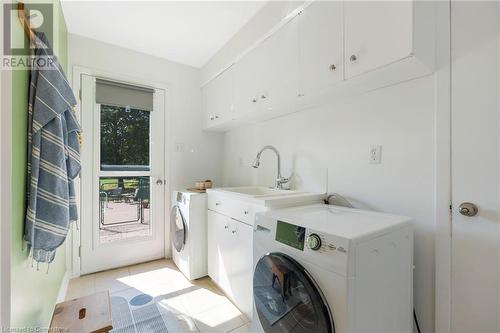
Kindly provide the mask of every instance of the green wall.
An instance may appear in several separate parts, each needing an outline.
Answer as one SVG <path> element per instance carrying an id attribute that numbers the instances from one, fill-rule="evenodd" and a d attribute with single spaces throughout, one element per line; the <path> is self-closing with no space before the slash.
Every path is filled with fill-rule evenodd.
<path id="1" fill-rule="evenodd" d="M 12 251 L 11 292 L 12 308 L 11 327 L 45 327 L 49 325 L 59 289 L 65 272 L 65 245 L 61 246 L 57 252 L 55 261 L 50 265 L 50 269 L 47 274 L 47 265 L 40 265 L 39 271 L 31 267 L 31 262 L 22 240 L 25 209 L 25 194 L 27 147 L 27 113 L 28 83 L 29 75 L 28 71 L 21 71 L 17 70 L 12 72 L 12 169 Z M 56 31 L 52 45 L 63 67 L 67 69 L 67 30 L 63 15 L 58 1 L 54 0 L 55 6 L 54 16 Z M 21 25 L 17 20 L 13 27 L 16 38 L 25 38 Z"/>

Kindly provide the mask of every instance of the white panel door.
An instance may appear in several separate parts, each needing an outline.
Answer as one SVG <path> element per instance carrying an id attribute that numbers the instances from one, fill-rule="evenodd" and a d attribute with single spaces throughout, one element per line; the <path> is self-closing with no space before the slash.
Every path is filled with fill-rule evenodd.
<path id="1" fill-rule="evenodd" d="M 325 89 L 342 80 L 343 76 L 343 17 L 342 2 L 338 1 L 316 1 L 309 6 L 298 16 L 299 46 L 299 92 L 306 97 Z"/>
<path id="2" fill-rule="evenodd" d="M 499 332 L 500 300 L 499 203 L 499 192 L 500 180 L 499 176 L 500 138 L 498 97 L 499 93 L 499 7 L 498 2 L 477 2 L 451 1 L 451 35 L 452 79 L 451 83 L 452 127 L 452 185 L 453 211 L 452 215 L 451 332 Z M 460 214 L 460 205 L 465 202 L 471 202 L 479 208 L 477 215 L 472 217 Z"/>
<path id="3" fill-rule="evenodd" d="M 413 43 L 413 1 L 344 1 L 345 23 L 345 66 L 346 79 L 378 68 L 407 57 L 411 55 Z"/>
<path id="4" fill-rule="evenodd" d="M 89 75 L 81 74 L 82 102 L 81 106 L 83 137 L 81 186 L 82 197 L 81 214 L 81 275 L 152 260 L 164 257 L 165 193 L 165 90 L 155 89 L 153 96 L 153 110 L 149 111 L 113 105 L 97 104 L 95 95 L 96 78 Z"/>

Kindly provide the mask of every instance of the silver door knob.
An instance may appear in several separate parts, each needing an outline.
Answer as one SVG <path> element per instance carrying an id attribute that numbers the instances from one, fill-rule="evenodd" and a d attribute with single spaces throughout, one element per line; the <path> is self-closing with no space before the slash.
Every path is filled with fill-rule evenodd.
<path id="1" fill-rule="evenodd" d="M 350 59 L 351 62 L 353 62 L 357 61 L 357 56 L 354 54 L 352 54 L 349 59 Z"/>
<path id="2" fill-rule="evenodd" d="M 159 179 L 156 181 L 156 184 L 160 186 L 161 185 L 163 185 L 163 180 Z"/>
<path id="3" fill-rule="evenodd" d="M 478 214 L 478 207 L 474 204 L 469 202 L 465 202 L 459 205 L 459 213 L 465 216 L 472 217 Z"/>

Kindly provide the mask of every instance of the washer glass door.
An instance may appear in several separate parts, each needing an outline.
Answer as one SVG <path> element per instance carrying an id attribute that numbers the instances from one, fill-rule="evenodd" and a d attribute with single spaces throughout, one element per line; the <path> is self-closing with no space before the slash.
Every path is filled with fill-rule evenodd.
<path id="1" fill-rule="evenodd" d="M 172 243 L 175 249 L 179 252 L 183 249 L 185 244 L 186 238 L 186 226 L 183 214 L 179 206 L 175 205 L 172 209 L 171 214 L 171 229 L 170 227 L 171 233 Z"/>
<path id="2" fill-rule="evenodd" d="M 324 296 L 312 278 L 302 266 L 290 257 L 282 253 L 271 253 L 262 257 L 257 263 L 254 274 L 253 285 L 255 307 L 262 327 L 266 333 L 290 332 L 311 333 L 334 333 L 334 322 Z"/>

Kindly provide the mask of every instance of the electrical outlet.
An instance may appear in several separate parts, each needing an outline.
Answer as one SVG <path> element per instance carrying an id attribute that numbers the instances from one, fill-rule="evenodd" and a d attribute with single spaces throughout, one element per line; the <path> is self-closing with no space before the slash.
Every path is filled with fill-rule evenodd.
<path id="1" fill-rule="evenodd" d="M 185 148 L 184 143 L 178 142 L 176 143 L 175 144 L 175 152 L 179 153 L 184 152 Z"/>
<path id="2" fill-rule="evenodd" d="M 369 156 L 369 163 L 372 164 L 380 164 L 381 162 L 381 154 L 382 146 L 380 145 L 372 145 L 371 147 L 370 145 Z"/>

